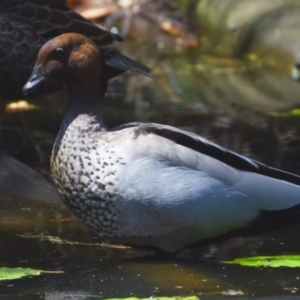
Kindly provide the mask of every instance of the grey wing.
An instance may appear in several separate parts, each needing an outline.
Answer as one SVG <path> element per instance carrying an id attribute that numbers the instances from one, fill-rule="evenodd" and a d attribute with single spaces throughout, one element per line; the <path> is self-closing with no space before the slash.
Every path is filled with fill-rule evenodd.
<path id="1" fill-rule="evenodd" d="M 147 234 L 156 239 L 159 247 L 173 247 L 179 249 L 195 242 L 220 235 L 233 229 L 243 227 L 257 217 L 259 211 L 251 206 L 248 196 L 238 191 L 221 181 L 214 178 L 204 171 L 198 171 L 187 168 L 174 166 L 164 159 L 145 158 L 137 160 L 124 170 L 124 177 L 116 187 L 125 200 L 121 211 L 125 214 L 123 229 L 123 235 L 135 235 L 140 237 Z M 178 238 L 180 232 L 181 238 L 179 242 Z M 130 219 L 130 215 L 136 216 Z"/>
<path id="2" fill-rule="evenodd" d="M 141 134 L 153 134 L 165 138 L 177 144 L 202 154 L 204 154 L 216 159 L 234 168 L 239 170 L 252 172 L 260 174 L 281 180 L 284 180 L 297 185 L 300 185 L 300 176 L 284 171 L 270 167 L 264 164 L 244 156 L 220 146 L 196 134 L 179 129 L 171 126 L 152 123 L 145 123 L 134 122 L 125 124 L 115 128 L 111 129 L 111 132 L 128 128 L 132 128 L 135 132 L 136 137 Z"/>
<path id="3" fill-rule="evenodd" d="M 166 248 L 168 243 L 178 248 L 203 239 L 214 237 L 232 230 L 242 228 L 258 218 L 262 211 L 278 211 L 287 209 L 300 204 L 300 186 L 290 182 L 248 170 L 240 170 L 223 161 L 200 151 L 195 151 L 198 142 L 198 150 L 206 145 L 211 148 L 213 144 L 194 134 L 188 133 L 172 127 L 155 124 L 147 124 L 131 123 L 111 130 L 117 132 L 133 132 L 133 139 L 122 145 L 124 151 L 131 154 L 131 159 L 120 175 L 115 189 L 126 199 L 123 210 L 126 214 L 123 229 L 125 235 L 135 231 L 138 237 L 148 233 L 155 238 L 156 246 Z M 255 162 L 229 151 L 229 155 L 242 160 L 257 170 L 261 167 L 259 163 L 257 169 Z M 186 237 L 176 246 L 178 233 Z M 226 149 L 214 146 L 221 151 L 226 153 Z M 183 143 L 192 138 L 194 142 Z M 168 236 L 169 240 L 167 244 L 163 244 Z M 130 215 L 139 216 L 131 219 Z M 160 135 L 159 130 L 165 131 Z"/>

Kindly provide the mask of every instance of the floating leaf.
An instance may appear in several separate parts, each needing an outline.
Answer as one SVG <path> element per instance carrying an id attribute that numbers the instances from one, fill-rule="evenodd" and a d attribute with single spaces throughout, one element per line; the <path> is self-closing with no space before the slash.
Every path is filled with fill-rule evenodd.
<path id="1" fill-rule="evenodd" d="M 253 267 L 269 267 L 274 268 L 283 267 L 300 268 L 300 255 L 281 255 L 277 256 L 260 256 L 241 258 L 234 259 L 233 261 L 224 261 L 224 263 L 229 264 L 238 264 L 242 266 Z"/>
<path id="2" fill-rule="evenodd" d="M 24 268 L 18 267 L 20 268 L 15 268 L 1 267 L 0 270 L 0 281 L 5 280 L 10 280 L 19 279 L 26 276 L 37 276 L 41 274 L 42 272 L 42 270 L 38 270 L 29 268 Z"/>
<path id="3" fill-rule="evenodd" d="M 280 118 L 284 117 L 284 118 L 292 116 L 293 117 L 299 117 L 300 115 L 300 108 L 295 108 L 293 109 L 288 111 L 282 112 L 270 112 L 270 115 L 274 117 Z"/>
<path id="4" fill-rule="evenodd" d="M 187 297 L 159 297 L 141 298 L 134 297 L 126 298 L 111 298 L 105 300 L 199 300 L 198 297 L 194 296 L 189 296 Z"/>
<path id="5" fill-rule="evenodd" d="M 296 108 L 292 110 L 291 109 L 290 114 L 292 116 L 300 116 L 300 109 L 298 108 Z"/>

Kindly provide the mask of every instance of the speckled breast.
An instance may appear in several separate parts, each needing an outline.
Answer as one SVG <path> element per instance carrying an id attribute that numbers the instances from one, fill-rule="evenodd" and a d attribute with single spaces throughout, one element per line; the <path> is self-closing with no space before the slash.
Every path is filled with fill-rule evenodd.
<path id="1" fill-rule="evenodd" d="M 82 135 L 77 139 L 72 139 L 72 143 L 63 143 L 69 141 L 67 133 L 61 142 L 59 148 L 55 144 L 51 159 L 51 169 L 54 181 L 63 200 L 67 207 L 83 222 L 94 230 L 100 235 L 105 236 L 109 236 L 116 235 L 119 226 L 118 217 L 120 213 L 119 208 L 122 197 L 114 192 L 114 184 L 116 172 L 113 160 L 113 153 L 104 147 L 99 147 L 99 144 L 93 146 L 93 141 L 87 141 L 86 136 Z"/>

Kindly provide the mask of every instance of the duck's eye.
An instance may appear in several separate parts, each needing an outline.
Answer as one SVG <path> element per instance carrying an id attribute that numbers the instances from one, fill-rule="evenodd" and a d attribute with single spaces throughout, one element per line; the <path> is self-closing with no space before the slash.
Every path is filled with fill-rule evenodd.
<path id="1" fill-rule="evenodd" d="M 58 58 L 62 57 L 64 55 L 65 51 L 63 48 L 56 48 L 54 51 L 54 55 Z"/>

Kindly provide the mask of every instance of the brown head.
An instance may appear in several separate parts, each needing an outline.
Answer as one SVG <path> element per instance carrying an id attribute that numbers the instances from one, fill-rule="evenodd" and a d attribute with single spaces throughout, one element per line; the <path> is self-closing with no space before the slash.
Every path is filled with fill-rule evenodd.
<path id="1" fill-rule="evenodd" d="M 38 54 L 37 60 L 32 74 L 23 88 L 24 94 L 35 94 L 53 91 L 66 86 L 70 93 L 81 90 L 86 92 L 90 92 L 99 97 L 103 97 L 106 89 L 107 80 L 105 72 L 105 68 L 104 55 L 90 39 L 82 35 L 75 33 L 68 33 L 56 37 L 43 45 Z"/>

